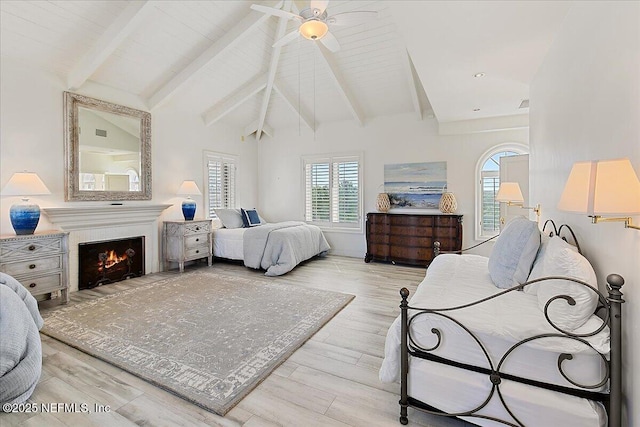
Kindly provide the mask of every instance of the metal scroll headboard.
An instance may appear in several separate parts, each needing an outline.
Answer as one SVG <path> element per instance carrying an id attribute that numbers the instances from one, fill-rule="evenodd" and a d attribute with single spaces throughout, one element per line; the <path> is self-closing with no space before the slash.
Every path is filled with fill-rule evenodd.
<path id="1" fill-rule="evenodd" d="M 578 250 L 579 253 L 582 254 L 581 248 L 575 234 L 569 225 L 565 224 L 560 225 L 558 228 L 555 223 L 551 218 L 545 221 L 543 226 L 542 233 L 546 233 L 546 229 L 549 224 L 554 228 L 549 231 L 549 237 L 558 236 L 569 243 L 566 236 L 560 235 L 565 228 L 571 236 L 573 242 Z"/>

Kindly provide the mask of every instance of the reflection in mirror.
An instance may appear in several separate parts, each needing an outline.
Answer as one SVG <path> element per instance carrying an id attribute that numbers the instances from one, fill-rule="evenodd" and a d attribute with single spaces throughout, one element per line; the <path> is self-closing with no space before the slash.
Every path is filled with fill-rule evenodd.
<path id="1" fill-rule="evenodd" d="M 71 93 L 65 92 L 65 118 L 67 158 L 67 200 L 142 200 L 151 198 L 150 151 L 150 113 L 144 112 Z"/>

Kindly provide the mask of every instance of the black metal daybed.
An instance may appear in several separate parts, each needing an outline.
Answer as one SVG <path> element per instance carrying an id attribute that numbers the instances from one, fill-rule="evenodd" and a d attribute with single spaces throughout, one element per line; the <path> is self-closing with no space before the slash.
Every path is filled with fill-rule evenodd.
<path id="1" fill-rule="evenodd" d="M 389 332 L 380 376 L 383 381 L 394 380 L 398 367 L 401 386 L 400 423 L 408 424 L 408 406 L 433 414 L 461 418 L 480 425 L 537 426 L 621 426 L 621 311 L 623 278 L 615 273 L 608 276 L 607 297 L 586 281 L 560 275 L 534 277 L 523 283 L 503 290 L 480 286 L 467 290 L 463 286 L 465 276 L 471 281 L 485 281 L 486 258 L 473 255 L 438 254 L 437 243 L 434 248 L 437 256 L 409 305 L 407 288 L 401 290 L 401 315 Z M 597 316 L 593 315 L 580 327 L 568 328 L 563 321 L 555 321 L 560 303 L 570 310 L 580 309 L 585 291 L 591 294 Z M 550 219 L 543 228 L 543 236 L 548 225 L 554 229 L 549 232 L 550 241 L 566 229 L 577 246 L 573 231 L 565 224 L 558 229 Z M 550 295 L 539 290 L 560 284 L 570 290 Z M 535 262 L 545 254 L 540 249 Z M 569 245 L 553 240 L 555 246 Z M 452 298 L 459 302 L 452 305 Z"/>

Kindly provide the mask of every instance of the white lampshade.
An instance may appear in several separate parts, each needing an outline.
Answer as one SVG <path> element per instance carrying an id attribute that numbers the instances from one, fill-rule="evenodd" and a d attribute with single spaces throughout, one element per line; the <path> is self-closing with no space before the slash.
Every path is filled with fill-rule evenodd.
<path id="1" fill-rule="evenodd" d="M 500 184 L 499 190 L 496 196 L 495 200 L 499 202 L 516 202 L 523 203 L 524 199 L 520 188 L 518 182 L 504 182 Z"/>
<path id="2" fill-rule="evenodd" d="M 181 185 L 176 194 L 179 195 L 200 195 L 202 194 L 194 180 L 185 180 Z"/>
<path id="3" fill-rule="evenodd" d="M 24 172 L 14 173 L 1 192 L 2 196 L 21 196 L 44 195 L 52 194 L 36 173 Z"/>
<path id="4" fill-rule="evenodd" d="M 640 182 L 629 159 L 617 159 L 613 160 L 577 162 L 573 166 L 558 205 L 559 210 L 585 214 L 593 216 L 625 214 L 630 215 L 640 214 Z"/>

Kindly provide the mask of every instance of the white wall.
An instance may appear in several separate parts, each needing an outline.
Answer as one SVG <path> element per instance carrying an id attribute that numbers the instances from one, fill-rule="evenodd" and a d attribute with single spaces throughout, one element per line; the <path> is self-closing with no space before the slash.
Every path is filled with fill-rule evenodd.
<path id="1" fill-rule="evenodd" d="M 640 172 L 640 2 L 578 2 L 572 7 L 548 54 L 531 84 L 530 108 L 531 150 L 531 199 L 542 204 L 544 217 L 550 217 L 569 224 L 574 228 L 586 256 L 592 263 L 602 287 L 608 274 L 619 273 L 627 280 L 623 290 L 626 302 L 623 306 L 623 372 L 628 422 L 629 426 L 640 425 L 640 368 L 637 363 L 640 355 L 640 231 L 624 228 L 622 223 L 591 224 L 586 216 L 571 214 L 557 211 L 556 206 L 572 165 L 575 161 L 629 157 L 637 173 Z M 640 216 L 633 219 L 639 223 Z"/>
<path id="2" fill-rule="evenodd" d="M 261 214 L 269 221 L 304 220 L 301 155 L 348 152 L 364 152 L 364 213 L 375 212 L 375 199 L 384 180 L 384 163 L 447 161 L 448 188 L 456 195 L 459 213 L 464 215 L 464 247 L 474 243 L 474 200 L 476 164 L 482 154 L 491 147 L 502 143 L 513 142 L 528 144 L 528 130 L 518 130 L 447 136 L 438 135 L 437 123 L 434 119 L 416 120 L 414 113 L 398 116 L 369 119 L 364 127 L 360 127 L 349 121 L 323 124 L 317 129 L 315 138 L 308 129 L 303 129 L 301 137 L 298 129 L 278 129 L 273 138 L 265 138 L 259 144 L 259 206 Z M 363 257 L 366 251 L 365 234 L 327 232 L 326 235 L 334 254 L 356 257 Z"/>
<path id="3" fill-rule="evenodd" d="M 1 65 L 0 102 L 0 186 L 4 186 L 13 173 L 25 170 L 37 172 L 53 195 L 34 197 L 32 200 L 44 207 L 76 205 L 80 202 L 64 202 L 63 92 L 66 88 L 64 78 L 51 73 L 33 69 L 2 58 Z M 204 192 L 203 169 L 203 150 L 222 151 L 240 156 L 237 185 L 238 201 L 243 205 L 257 205 L 257 150 L 255 141 L 240 142 L 240 130 L 222 126 L 205 127 L 200 115 L 164 107 L 152 112 L 152 145 L 153 203 L 175 203 L 176 205 L 165 212 L 161 219 L 174 219 L 182 217 L 180 206 L 182 199 L 174 195 L 184 179 L 194 179 Z M 78 92 L 89 96 L 143 110 L 148 110 L 138 97 L 103 86 L 87 83 Z M 0 201 L 0 234 L 13 234 L 8 215 L 9 207 L 20 198 L 2 197 Z M 38 230 L 55 228 L 47 220 L 46 216 L 42 214 Z M 203 197 L 194 197 L 198 205 L 197 217 L 204 217 Z M 85 202 L 95 204 L 106 202 Z"/>

